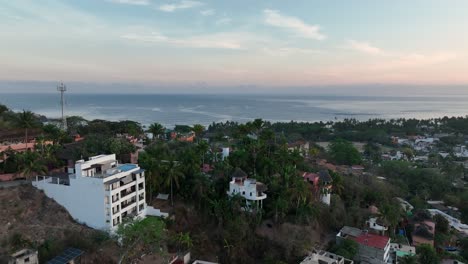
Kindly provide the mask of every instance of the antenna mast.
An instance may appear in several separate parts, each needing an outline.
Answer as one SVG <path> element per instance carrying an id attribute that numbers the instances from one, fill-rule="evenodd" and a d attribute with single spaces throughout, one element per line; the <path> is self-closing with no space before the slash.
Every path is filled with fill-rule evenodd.
<path id="1" fill-rule="evenodd" d="M 62 81 L 58 87 L 57 85 L 57 92 L 58 90 L 61 94 L 61 105 L 62 123 L 62 129 L 66 131 L 67 129 L 67 123 L 66 118 L 64 114 L 64 103 L 65 105 L 64 98 L 64 93 L 67 89 L 65 85 L 64 85 Z"/>

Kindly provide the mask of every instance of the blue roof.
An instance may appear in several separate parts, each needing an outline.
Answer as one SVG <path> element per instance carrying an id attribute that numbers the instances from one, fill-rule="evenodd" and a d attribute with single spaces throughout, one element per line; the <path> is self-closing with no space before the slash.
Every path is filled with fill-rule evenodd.
<path id="1" fill-rule="evenodd" d="M 131 170 L 136 168 L 138 166 L 135 164 L 124 164 L 119 166 L 116 168 L 124 172 Z"/>
<path id="2" fill-rule="evenodd" d="M 61 255 L 57 256 L 51 260 L 48 261 L 47 264 L 66 264 L 70 261 L 80 256 L 85 252 L 81 250 L 74 248 L 69 248 L 65 250 Z"/>

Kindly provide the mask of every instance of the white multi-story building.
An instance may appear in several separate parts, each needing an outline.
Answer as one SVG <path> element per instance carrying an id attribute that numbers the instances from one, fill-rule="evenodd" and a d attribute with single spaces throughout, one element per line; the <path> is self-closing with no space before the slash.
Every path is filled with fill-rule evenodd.
<path id="1" fill-rule="evenodd" d="M 59 177 L 39 176 L 31 183 L 37 188 L 43 190 L 46 195 L 65 207 L 74 219 L 93 228 L 112 231 L 126 218 L 144 217 L 147 215 L 164 216 L 168 215 L 146 205 L 145 196 L 145 179 L 144 170 L 140 168 L 137 164 L 118 164 L 115 154 L 110 155 L 102 155 L 91 157 L 87 161 L 83 160 L 76 161 L 75 168 L 69 168 L 69 173 L 68 177 Z"/>
<path id="2" fill-rule="evenodd" d="M 267 198 L 267 195 L 263 192 L 266 190 L 266 186 L 262 183 L 257 181 L 254 179 L 248 178 L 246 173 L 241 170 L 238 167 L 232 176 L 232 180 L 230 183 L 228 194 L 230 196 L 241 195 L 246 201 L 246 210 L 252 210 L 259 209 L 263 207 L 263 200 Z"/>

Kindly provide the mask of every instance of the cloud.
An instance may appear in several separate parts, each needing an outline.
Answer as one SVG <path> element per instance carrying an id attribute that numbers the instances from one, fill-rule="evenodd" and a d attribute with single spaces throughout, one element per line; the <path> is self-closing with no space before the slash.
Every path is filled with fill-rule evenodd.
<path id="1" fill-rule="evenodd" d="M 265 16 L 265 23 L 272 26 L 288 29 L 295 32 L 301 37 L 311 39 L 322 40 L 327 37 L 320 32 L 320 27 L 317 25 L 311 25 L 307 24 L 298 18 L 289 16 L 281 15 L 278 10 L 265 9 L 263 12 Z"/>
<path id="2" fill-rule="evenodd" d="M 379 48 L 374 46 L 367 42 L 362 42 L 354 40 L 348 40 L 347 43 L 347 48 L 364 53 L 375 55 L 382 55 L 386 54 L 383 50 Z"/>
<path id="3" fill-rule="evenodd" d="M 378 55 L 384 58 L 385 60 L 382 64 L 382 61 L 379 65 L 375 65 L 372 67 L 388 69 L 399 68 L 412 68 L 423 67 L 441 63 L 457 58 L 456 54 L 452 52 L 440 52 L 424 54 L 420 53 L 405 53 L 401 52 L 384 50 L 373 45 L 367 42 L 358 41 L 354 40 L 348 40 L 347 43 L 346 48 L 370 55 Z"/>
<path id="4" fill-rule="evenodd" d="M 148 5 L 151 3 L 147 0 L 105 0 L 108 2 L 120 4 L 138 5 Z"/>
<path id="5" fill-rule="evenodd" d="M 204 16 L 210 16 L 215 14 L 215 10 L 211 9 L 208 9 L 200 11 L 200 14 Z"/>
<path id="6" fill-rule="evenodd" d="M 172 4 L 166 4 L 159 6 L 159 10 L 166 12 L 173 12 L 179 9 L 186 9 L 193 8 L 195 7 L 204 5 L 204 3 L 198 1 L 184 0 L 180 1 L 180 2 Z"/>
<path id="7" fill-rule="evenodd" d="M 227 17 L 226 17 L 219 19 L 216 21 L 215 22 L 216 25 L 226 25 L 231 23 L 232 21 L 232 19 Z"/>
<path id="8" fill-rule="evenodd" d="M 219 34 L 203 35 L 184 38 L 172 38 L 156 32 L 149 34 L 132 34 L 122 35 L 121 38 L 128 40 L 151 43 L 166 43 L 172 45 L 184 47 L 199 48 L 213 48 L 218 49 L 239 50 L 244 49 L 241 44 L 236 35 L 228 34 Z"/>
<path id="9" fill-rule="evenodd" d="M 382 65 L 381 67 L 386 69 L 389 68 L 395 68 L 399 69 L 404 68 L 413 68 L 424 67 L 438 64 L 446 62 L 458 58 L 457 54 L 450 52 L 436 52 L 438 53 L 424 54 L 414 53 L 402 55 L 395 59 Z"/>
<path id="10" fill-rule="evenodd" d="M 262 49 L 262 51 L 271 56 L 285 57 L 290 55 L 297 54 L 305 55 L 308 54 L 321 54 L 324 52 L 320 50 L 308 49 L 291 47 L 271 48 L 267 47 Z"/>

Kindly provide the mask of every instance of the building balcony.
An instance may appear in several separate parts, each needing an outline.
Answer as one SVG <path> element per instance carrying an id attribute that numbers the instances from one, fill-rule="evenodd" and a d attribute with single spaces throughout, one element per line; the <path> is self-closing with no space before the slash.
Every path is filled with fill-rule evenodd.
<path id="1" fill-rule="evenodd" d="M 257 193 L 256 196 L 253 196 L 243 195 L 247 200 L 251 200 L 255 201 L 262 200 L 267 198 L 267 195 L 264 193 Z"/>
<path id="2" fill-rule="evenodd" d="M 120 192 L 120 195 L 122 198 L 128 195 L 135 193 L 136 189 L 135 186 L 132 186 L 131 188 L 124 190 Z"/>
<path id="3" fill-rule="evenodd" d="M 122 210 L 127 207 L 135 203 L 136 203 L 136 197 L 134 197 L 131 199 L 121 203 L 121 206 Z"/>

